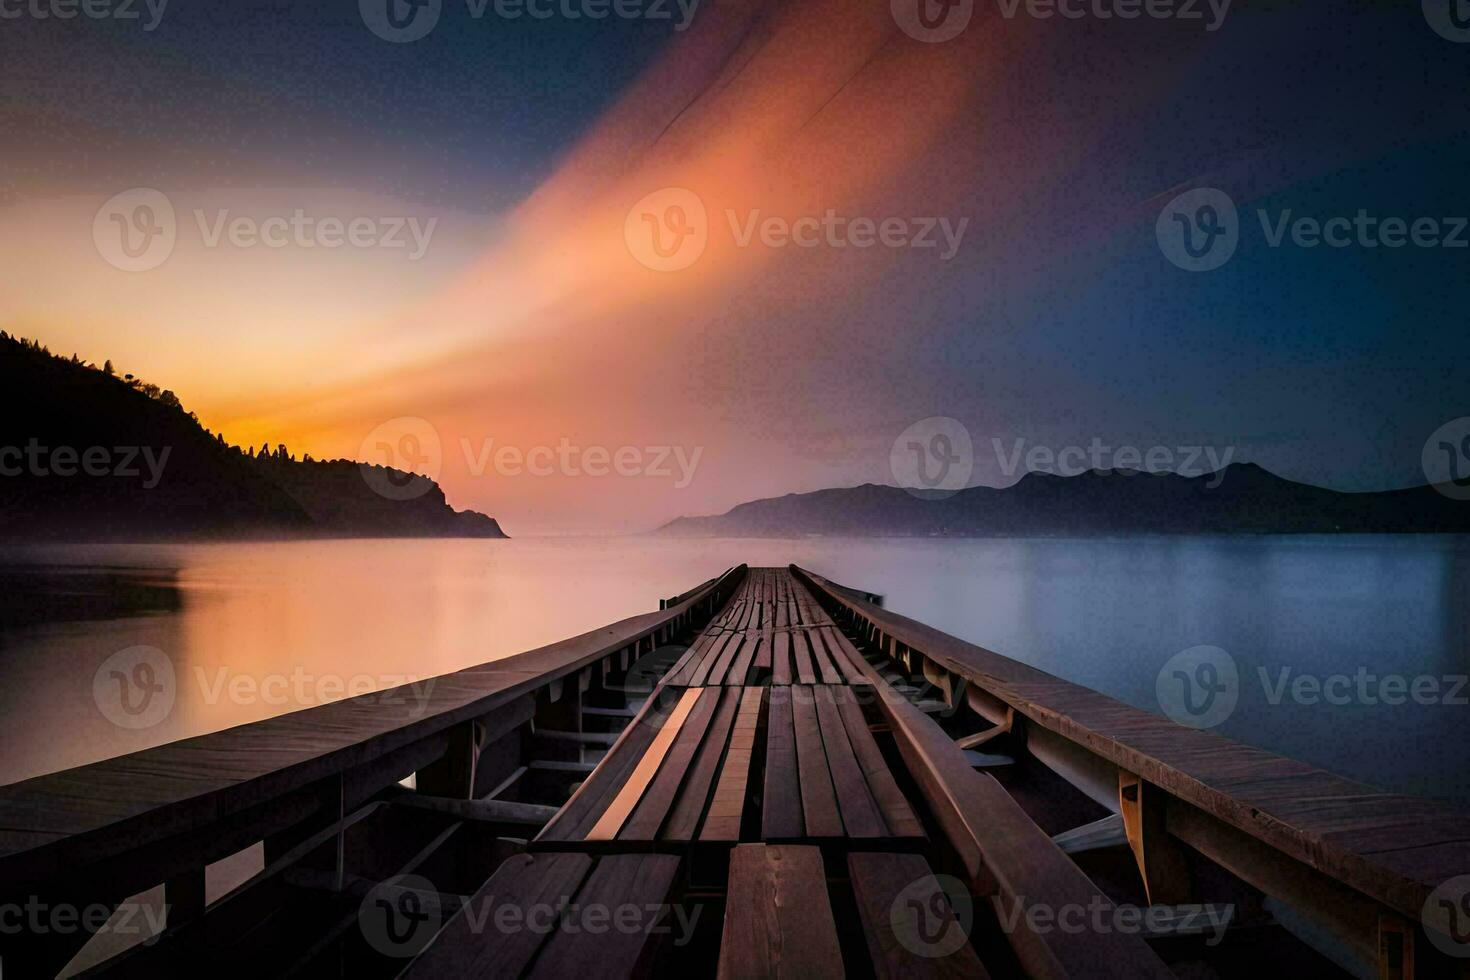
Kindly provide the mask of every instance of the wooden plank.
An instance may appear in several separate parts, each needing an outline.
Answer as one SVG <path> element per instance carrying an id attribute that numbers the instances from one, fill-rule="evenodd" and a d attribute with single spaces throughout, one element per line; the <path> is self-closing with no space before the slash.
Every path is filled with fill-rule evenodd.
<path id="1" fill-rule="evenodd" d="M 741 686 L 745 684 L 750 668 L 759 648 L 765 645 L 766 640 L 758 636 L 748 636 L 745 641 L 738 656 L 734 661 L 726 675 L 725 683 L 730 685 Z"/>
<path id="2" fill-rule="evenodd" d="M 614 799 L 610 803 L 586 835 L 587 840 L 613 840 L 653 779 L 675 740 L 685 720 L 706 691 L 700 687 L 685 690 Z"/>
<path id="3" fill-rule="evenodd" d="M 666 681 L 672 686 L 689 686 L 695 670 L 717 635 L 707 631 L 699 635 L 695 641 L 669 672 Z"/>
<path id="4" fill-rule="evenodd" d="M 707 696 L 701 697 L 681 728 L 677 738 L 657 776 L 617 836 L 621 840 L 655 840 L 678 795 L 692 761 L 718 708 L 719 699 L 717 692 L 709 692 Z"/>
<path id="5" fill-rule="evenodd" d="M 798 683 L 802 685 L 812 685 L 818 683 L 818 676 L 815 670 L 808 642 L 808 635 L 806 631 L 792 633 L 793 673 L 793 683 Z"/>
<path id="6" fill-rule="evenodd" d="M 662 704 L 658 696 L 651 696 L 638 715 L 624 730 L 613 747 L 562 808 L 537 837 L 536 841 L 561 841 L 582 840 L 620 790 L 659 730 L 671 706 Z"/>
<path id="7" fill-rule="evenodd" d="M 732 666 L 743 647 L 751 644 L 754 641 L 743 634 L 733 634 L 730 640 L 726 645 L 710 674 L 706 683 L 711 686 L 732 683 L 728 678 Z"/>
<path id="8" fill-rule="evenodd" d="M 930 867 L 922 855 L 902 853 L 856 852 L 847 855 L 850 877 L 875 976 L 879 980 L 899 980 L 910 977 L 937 978 L 985 978 L 989 977 Z"/>
<path id="9" fill-rule="evenodd" d="M 443 977 L 496 975 L 514 976 L 523 971 L 544 941 L 545 934 L 538 930 L 485 928 L 495 922 L 496 910 L 506 905 L 516 909 L 519 917 L 528 908 L 563 910 L 591 868 L 591 859 L 583 854 L 560 853 L 556 854 L 526 854 L 510 857 L 445 926 L 400 976 L 417 980 L 436 980 Z"/>
<path id="10" fill-rule="evenodd" d="M 757 670 L 771 671 L 772 665 L 772 649 L 777 635 L 767 631 L 762 636 L 755 658 L 752 663 L 752 667 Z"/>
<path id="11" fill-rule="evenodd" d="M 842 960 L 820 852 L 815 846 L 740 844 L 731 853 L 727 906 L 721 942 L 718 975 L 723 980 L 770 978 L 837 978 L 843 976 Z"/>
<path id="12" fill-rule="evenodd" d="M 576 897 L 575 908 L 558 921 L 558 930 L 545 944 L 528 976 L 547 979 L 614 980 L 651 973 L 649 959 L 658 938 L 657 931 L 668 916 L 668 904 L 682 859 L 672 854 L 620 854 L 603 857 Z"/>
<path id="13" fill-rule="evenodd" d="M 1096 908 L 1109 916 L 1114 904 L 1048 836 L 993 777 L 973 770 L 943 728 L 890 690 L 888 696 L 879 699 L 908 768 L 941 828 L 965 865 L 977 893 L 994 894 L 999 916 L 1017 916 L 1024 926 L 1027 909 L 1034 906 Z M 1026 974 L 1037 977 L 1172 978 L 1173 974 L 1139 935 L 1115 930 L 1045 930 L 1020 927 L 1006 934 Z M 874 686 L 887 686 L 869 667 Z"/>
<path id="14" fill-rule="evenodd" d="M 833 685 L 842 684 L 844 680 L 827 650 L 824 640 L 825 630 L 814 630 L 807 633 L 811 644 L 813 659 L 821 683 Z"/>
<path id="15" fill-rule="evenodd" d="M 811 686 L 794 686 L 790 689 L 794 732 L 797 750 L 798 772 L 806 835 L 810 837 L 842 837 L 843 827 L 823 743 L 813 690 Z"/>
<path id="16" fill-rule="evenodd" d="M 700 834 L 700 840 L 739 841 L 749 774 L 764 692 L 760 687 L 741 688 L 739 708 L 730 736 L 719 779 Z"/>
<path id="17" fill-rule="evenodd" d="M 838 696 L 835 701 L 847 731 L 849 740 L 886 825 L 889 835 L 899 837 L 925 837 L 922 825 L 898 786 L 872 735 L 861 707 L 856 698 Z"/>
<path id="18" fill-rule="evenodd" d="M 781 633 L 776 636 L 773 648 L 772 671 L 772 686 L 789 686 L 792 682 L 791 633 Z"/>
<path id="19" fill-rule="evenodd" d="M 790 694 L 789 688 L 773 688 L 769 699 L 762 818 L 762 837 L 766 840 L 796 839 L 803 835 L 804 827 Z"/>
<path id="20" fill-rule="evenodd" d="M 887 829 L 854 753 L 847 730 L 829 687 L 819 686 L 812 689 L 829 771 L 838 802 L 842 823 L 849 838 L 871 838 L 885 835 Z"/>
<path id="21" fill-rule="evenodd" d="M 839 630 L 834 627 L 827 627 L 822 630 L 828 649 L 847 683 L 852 684 L 866 683 L 860 664 L 866 661 Z"/>
<path id="22" fill-rule="evenodd" d="M 685 779 L 682 789 L 662 833 L 663 840 L 688 841 L 693 839 L 702 820 L 739 705 L 740 692 L 733 688 L 712 689 L 710 696 L 719 699 L 719 705 L 693 765 Z"/>
<path id="23" fill-rule="evenodd" d="M 711 683 L 719 683 L 711 680 L 715 668 L 721 659 L 725 648 L 732 643 L 738 644 L 740 640 L 739 634 L 731 633 L 722 633 L 717 636 L 694 671 L 691 680 L 691 686 L 701 686 Z"/>

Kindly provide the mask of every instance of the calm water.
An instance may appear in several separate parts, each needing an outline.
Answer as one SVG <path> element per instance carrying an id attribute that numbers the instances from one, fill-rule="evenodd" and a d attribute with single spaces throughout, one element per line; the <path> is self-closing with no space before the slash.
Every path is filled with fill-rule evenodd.
<path id="1" fill-rule="evenodd" d="M 888 607 L 1148 710 L 1160 711 L 1156 680 L 1169 657 L 1202 644 L 1226 650 L 1239 670 L 1238 704 L 1218 729 L 1232 736 L 1380 786 L 1406 792 L 1470 799 L 1470 771 L 1463 752 L 1470 691 L 1458 686 L 1470 667 L 1470 539 L 1440 537 L 1282 537 L 950 541 L 910 540 L 682 541 L 631 538 L 488 541 L 349 541 L 228 545 L 69 546 L 0 551 L 6 597 L 0 608 L 0 716 L 6 724 L 0 784 L 342 697 L 348 685 L 386 687 L 519 652 L 645 610 L 734 563 L 800 565 L 886 595 Z M 156 648 L 174 674 L 172 707 L 160 717 L 122 716 L 109 704 L 105 660 L 138 645 Z M 1339 705 L 1311 695 L 1311 683 L 1346 677 L 1327 688 Z M 1402 676 L 1407 695 L 1382 678 Z M 1293 697 L 1292 684 L 1306 684 L 1307 698 Z"/>

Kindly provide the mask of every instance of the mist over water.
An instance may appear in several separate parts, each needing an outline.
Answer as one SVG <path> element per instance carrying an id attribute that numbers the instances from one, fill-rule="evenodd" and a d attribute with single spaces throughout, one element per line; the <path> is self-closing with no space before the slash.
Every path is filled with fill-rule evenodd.
<path id="1" fill-rule="evenodd" d="M 1470 800 L 1462 747 L 1470 690 L 1455 681 L 1470 672 L 1470 538 L 1450 536 L 1284 536 L 1099 539 L 901 539 L 691 540 L 655 538 L 339 541 L 234 544 L 58 546 L 0 550 L 0 574 L 9 596 L 0 607 L 0 711 L 9 721 L 0 784 L 370 691 L 505 657 L 642 612 L 734 564 L 799 564 L 833 579 L 883 594 L 888 608 L 1150 711 L 1160 712 L 1160 671 L 1179 652 L 1206 645 L 1228 652 L 1239 674 L 1236 702 L 1219 732 L 1389 790 Z M 119 652 L 152 648 L 146 680 L 158 687 L 170 669 L 172 702 L 132 716 L 104 708 Z M 132 679 L 139 655 L 127 653 L 121 673 Z"/>

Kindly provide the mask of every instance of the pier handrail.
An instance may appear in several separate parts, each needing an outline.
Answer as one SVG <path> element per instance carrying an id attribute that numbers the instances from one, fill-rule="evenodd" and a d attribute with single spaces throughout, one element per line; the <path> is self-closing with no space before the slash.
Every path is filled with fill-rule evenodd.
<path id="1" fill-rule="evenodd" d="M 1470 808 L 1427 799 L 1387 793 L 1212 732 L 1184 726 L 955 637 L 877 605 L 811 571 L 792 565 L 792 572 L 830 606 L 846 612 L 868 638 L 891 655 L 905 650 L 963 682 L 970 706 L 998 725 L 1011 716 L 1031 754 L 1116 812 L 1120 809 L 1118 775 L 1138 777 L 1166 793 L 1163 817 L 1167 832 L 1259 887 L 1322 920 L 1363 954 L 1380 925 L 1378 905 L 1418 922 L 1431 891 L 1447 879 L 1470 872 Z M 1372 901 L 1350 897 L 1343 887 Z"/>
<path id="2" fill-rule="evenodd" d="M 747 567 L 739 564 L 658 612 L 641 614 L 546 646 L 433 678 L 427 697 L 407 685 L 304 709 L 0 787 L 0 891 L 9 894 L 40 887 L 65 897 L 83 887 L 91 900 L 121 899 L 178 873 L 219 859 L 327 807 L 336 818 L 384 787 L 446 755 L 452 730 L 522 702 L 621 652 L 662 641 L 687 624 L 697 607 L 712 612 L 740 581 Z M 508 720 L 520 724 L 530 716 L 527 710 Z"/>

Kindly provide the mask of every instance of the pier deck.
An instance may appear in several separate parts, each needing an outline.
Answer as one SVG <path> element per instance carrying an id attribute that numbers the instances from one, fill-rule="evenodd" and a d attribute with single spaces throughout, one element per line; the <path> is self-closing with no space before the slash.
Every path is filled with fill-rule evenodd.
<path id="1" fill-rule="evenodd" d="M 739 567 L 661 603 L 662 609 L 546 648 L 439 678 L 423 711 L 407 719 L 363 698 L 344 701 L 0 788 L 0 901 L 117 908 L 159 882 L 169 909 L 165 936 L 100 962 L 98 976 L 158 976 L 180 971 L 348 976 L 636 976 L 660 970 L 727 976 L 1167 977 L 1208 968 L 1229 976 L 1281 965 L 1319 972 L 1344 964 L 1385 977 L 1450 976 L 1466 961 L 1445 955 L 1431 894 L 1441 881 L 1470 872 L 1465 809 L 1386 794 L 1140 711 L 888 612 L 875 599 L 802 570 Z M 6 976 L 54 976 L 87 936 L 0 933 Z M 264 869 L 206 907 L 204 866 L 263 841 Z M 1287 904 L 1319 929 L 1309 947 L 1265 909 L 1266 898 Z"/>

